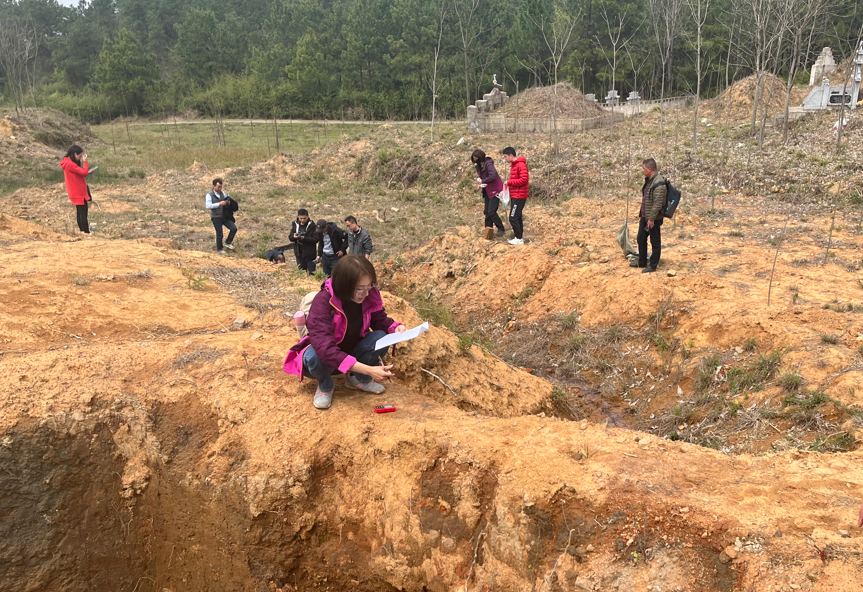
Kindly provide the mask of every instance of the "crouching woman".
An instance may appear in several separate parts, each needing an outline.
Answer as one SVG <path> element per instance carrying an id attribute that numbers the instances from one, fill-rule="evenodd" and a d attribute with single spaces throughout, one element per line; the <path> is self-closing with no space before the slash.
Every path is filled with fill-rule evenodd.
<path id="1" fill-rule="evenodd" d="M 325 281 L 312 303 L 306 323 L 308 335 L 291 348 L 285 361 L 284 372 L 317 380 L 318 384 L 314 397 L 314 406 L 319 409 L 330 408 L 335 384 L 332 374 L 338 372 L 347 374 L 345 383 L 348 388 L 376 394 L 384 392 L 385 387 L 378 383 L 392 376 L 391 365 L 382 365 L 380 361 L 388 349 L 376 350 L 375 343 L 387 334 L 404 332 L 406 327 L 387 316 L 380 293 L 376 287 L 376 273 L 373 265 L 366 258 L 350 255 L 341 258 L 333 268 L 331 278 Z"/>

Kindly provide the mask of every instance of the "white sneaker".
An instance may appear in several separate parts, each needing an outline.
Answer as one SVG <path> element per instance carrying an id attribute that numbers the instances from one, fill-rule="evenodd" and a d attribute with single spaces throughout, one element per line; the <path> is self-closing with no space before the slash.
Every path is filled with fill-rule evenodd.
<path id="1" fill-rule="evenodd" d="M 332 401 L 333 391 L 324 391 L 317 387 L 314 397 L 313 402 L 314 407 L 318 409 L 326 409 L 330 408 Z"/>
<path id="2" fill-rule="evenodd" d="M 221 255 L 226 255 L 226 252 L 224 250 L 220 250 L 216 252 Z"/>
<path id="3" fill-rule="evenodd" d="M 225 248 L 230 250 L 234 250 L 235 248 L 232 244 L 228 243 L 227 242 L 224 246 Z"/>
<path id="4" fill-rule="evenodd" d="M 347 388 L 375 394 L 379 394 L 385 392 L 385 387 L 382 385 L 373 381 L 365 383 L 360 382 L 353 374 L 348 374 L 345 383 Z"/>
<path id="5" fill-rule="evenodd" d="M 519 245 L 524 244 L 524 240 L 522 239 L 514 238 L 507 241 L 507 242 L 512 245 Z"/>

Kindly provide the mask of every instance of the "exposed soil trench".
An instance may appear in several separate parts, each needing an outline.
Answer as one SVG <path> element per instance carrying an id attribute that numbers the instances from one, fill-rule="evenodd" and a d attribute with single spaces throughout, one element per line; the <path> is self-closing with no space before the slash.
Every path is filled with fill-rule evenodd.
<path id="1" fill-rule="evenodd" d="M 115 405 L 110 409 L 93 409 L 94 421 L 61 415 L 44 422 L 23 422 L 6 433 L 0 455 L 5 474 L 0 483 L 0 565 L 0 588 L 14 590 L 265 590 L 270 589 L 397 590 L 449 590 L 485 565 L 488 553 L 528 582 L 543 577 L 546 561 L 562 553 L 577 564 L 588 561 L 594 548 L 611 547 L 624 551 L 623 530 L 640 530 L 629 561 L 623 561 L 617 571 L 639 564 L 638 554 L 668 562 L 677 552 L 660 540 L 652 523 L 639 526 L 650 510 L 635 513 L 625 494 L 607 506 L 597 507 L 566 485 L 546 503 L 496 500 L 498 479 L 495 470 L 447 460 L 447 450 L 437 450 L 419 472 L 417 489 L 411 489 L 408 514 L 417 516 L 421 533 L 408 541 L 369 530 L 362 520 L 338 520 L 331 505 L 343 497 L 339 490 L 354 478 L 349 463 L 325 461 L 309 467 L 300 504 L 289 498 L 271 499 L 268 507 L 253 517 L 240 478 L 220 487 L 209 481 L 206 458 L 207 442 L 218 435 L 217 417 L 186 397 L 182 405 L 158 404 L 132 421 Z M 121 435 L 144 428 L 157 440 L 161 460 L 153 459 L 149 483 L 139 495 L 124 489 L 123 475 L 129 451 Z M 688 562 L 711 566 L 712 575 L 702 580 L 704 590 L 732 590 L 739 574 L 718 560 L 723 543 L 713 537 L 688 556 Z M 402 579 L 402 586 L 393 586 L 379 566 L 396 557 L 415 576 Z M 248 453 L 239 446 L 226 452 L 227 463 L 241 470 Z M 455 555 L 454 568 L 435 558 L 428 577 L 415 578 L 438 552 Z M 579 574 L 569 569 L 550 578 L 565 590 L 573 585 Z M 385 504 L 380 526 L 384 533 L 391 530 Z M 205 469 L 197 475 L 186 471 L 194 465 Z"/>

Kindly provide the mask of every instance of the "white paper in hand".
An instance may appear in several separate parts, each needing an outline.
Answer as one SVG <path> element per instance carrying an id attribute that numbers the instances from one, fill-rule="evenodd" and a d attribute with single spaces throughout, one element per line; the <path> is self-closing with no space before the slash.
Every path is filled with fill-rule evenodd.
<path id="1" fill-rule="evenodd" d="M 380 350 L 395 344 L 412 339 L 427 331 L 430 328 L 428 322 L 425 322 L 420 325 L 412 329 L 407 330 L 402 333 L 392 333 L 380 339 L 376 342 L 375 349 Z"/>

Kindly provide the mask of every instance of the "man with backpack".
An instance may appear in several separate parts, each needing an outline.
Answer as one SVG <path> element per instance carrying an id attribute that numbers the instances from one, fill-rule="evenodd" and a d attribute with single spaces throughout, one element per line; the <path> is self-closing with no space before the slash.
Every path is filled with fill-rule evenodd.
<path id="1" fill-rule="evenodd" d="M 642 273 L 651 273 L 656 271 L 661 255 L 661 229 L 668 192 L 667 181 L 658 173 L 656 161 L 652 158 L 643 160 L 642 167 L 645 179 L 642 189 L 642 198 L 640 211 L 639 227 L 637 236 L 638 252 L 638 261 L 630 262 L 630 267 L 643 268 Z M 647 254 L 647 246 L 648 238 L 650 239 L 651 253 L 649 260 Z"/>
<path id="2" fill-rule="evenodd" d="M 318 248 L 318 257 L 316 261 L 322 263 L 323 271 L 326 276 L 330 276 L 333 268 L 339 259 L 344 256 L 347 249 L 347 240 L 348 236 L 346 231 L 338 227 L 335 222 L 328 222 L 324 219 L 318 219 L 316 227 L 317 233 L 319 237 Z"/>
<path id="3" fill-rule="evenodd" d="M 297 219 L 293 222 L 289 239 L 294 245 L 295 255 L 297 267 L 310 275 L 314 274 L 316 267 L 316 246 L 318 242 L 318 236 L 315 223 L 311 220 L 306 209 L 299 209 Z"/>

